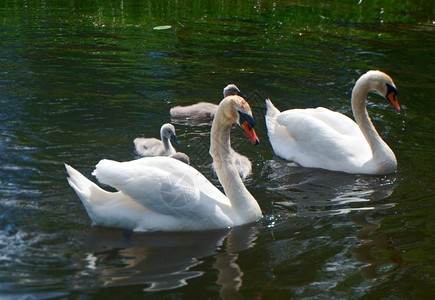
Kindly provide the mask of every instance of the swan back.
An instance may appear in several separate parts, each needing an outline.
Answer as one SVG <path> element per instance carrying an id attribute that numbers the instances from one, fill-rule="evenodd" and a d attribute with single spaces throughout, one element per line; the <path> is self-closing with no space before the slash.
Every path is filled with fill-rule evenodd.
<path id="1" fill-rule="evenodd" d="M 175 106 L 170 109 L 170 114 L 171 118 L 176 119 L 184 119 L 198 121 L 212 120 L 217 109 L 218 105 L 210 103 L 204 102 L 200 102 L 195 104 L 187 106 Z"/>
<path id="2" fill-rule="evenodd" d="M 88 203 L 87 211 L 91 217 L 97 215 L 92 211 L 97 211 L 98 218 L 93 220 L 96 225 L 100 225 L 130 229 L 137 231 L 180 231 L 207 230 L 234 226 L 239 220 L 228 198 L 195 169 L 188 165 L 169 157 L 147 157 L 136 160 L 125 162 L 118 162 L 104 159 L 98 163 L 93 173 L 100 182 L 116 188 L 119 192 L 109 194 L 103 207 L 94 203 L 94 198 L 81 200 Z"/>

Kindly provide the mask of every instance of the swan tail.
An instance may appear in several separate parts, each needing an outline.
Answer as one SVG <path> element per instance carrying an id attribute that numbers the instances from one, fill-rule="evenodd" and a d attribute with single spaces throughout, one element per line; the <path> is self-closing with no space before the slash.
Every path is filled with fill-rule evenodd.
<path id="1" fill-rule="evenodd" d="M 270 99 L 266 99 L 265 103 L 266 101 L 267 112 L 265 117 L 268 135 L 272 134 L 273 133 L 275 129 L 275 125 L 276 119 L 281 112 L 274 106 Z"/>
<path id="2" fill-rule="evenodd" d="M 267 117 L 276 118 L 280 113 L 280 111 L 275 107 L 270 99 L 266 99 L 265 104 L 266 102 L 267 110 L 266 119 Z"/>
<path id="3" fill-rule="evenodd" d="M 68 174 L 68 182 L 82 202 L 86 209 L 89 215 L 91 206 L 98 205 L 102 205 L 106 203 L 111 197 L 114 193 L 109 192 L 102 189 L 79 172 L 72 167 L 67 164 L 64 164 Z"/>

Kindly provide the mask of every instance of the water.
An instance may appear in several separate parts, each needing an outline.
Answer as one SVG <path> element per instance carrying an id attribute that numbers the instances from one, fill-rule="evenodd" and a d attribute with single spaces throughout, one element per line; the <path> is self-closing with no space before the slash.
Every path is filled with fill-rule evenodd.
<path id="1" fill-rule="evenodd" d="M 0 298 L 131 298 L 286 299 L 290 298 L 365 299 L 412 299 L 430 297 L 435 283 L 434 242 L 434 89 L 435 27 L 432 1 L 390 3 L 347 1 L 307 1 L 292 3 L 281 1 L 224 1 L 180 1 L 42 2 L 1 1 L 0 8 L 0 121 L 0 191 Z M 129 160 L 135 158 L 132 141 L 136 136 L 157 136 L 161 123 L 170 121 L 168 109 L 175 105 L 207 101 L 219 103 L 224 85 L 235 82 L 249 98 L 258 123 L 257 132 L 262 144 L 253 148 L 239 128 L 232 130 L 233 146 L 252 160 L 254 173 L 245 183 L 262 207 L 264 218 L 257 223 L 234 229 L 202 233 L 132 233 L 117 229 L 93 227 L 81 203 L 67 183 L 63 163 L 67 162 L 89 177 L 94 165 L 102 158 Z M 386 176 L 360 176 L 303 168 L 274 156 L 267 138 L 264 122 L 264 98 L 271 98 L 279 109 L 324 106 L 350 115 L 350 93 L 355 80 L 368 69 L 380 69 L 392 76 L 398 88 L 403 114 L 396 114 L 386 101 L 375 95 L 369 97 L 368 106 L 375 126 L 396 154 L 399 164 L 397 173 Z M 193 165 L 214 183 L 219 184 L 210 167 L 211 159 L 207 154 L 210 126 L 175 123 L 181 144 L 177 149 L 190 154 Z M 168 30 L 152 30 L 158 25 L 172 25 Z"/>

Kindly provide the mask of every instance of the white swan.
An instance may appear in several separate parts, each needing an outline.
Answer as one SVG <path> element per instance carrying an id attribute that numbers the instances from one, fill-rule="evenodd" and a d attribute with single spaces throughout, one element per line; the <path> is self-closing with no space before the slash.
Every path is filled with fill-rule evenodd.
<path id="1" fill-rule="evenodd" d="M 200 102 L 195 104 L 187 106 L 175 106 L 170 109 L 170 114 L 171 118 L 178 120 L 183 120 L 208 121 L 212 121 L 217 110 L 218 105 L 206 102 Z M 236 85 L 232 84 L 228 84 L 223 91 L 224 98 L 231 95 L 237 95 L 242 97 L 246 99 L 245 95 L 240 91 Z"/>
<path id="2" fill-rule="evenodd" d="M 92 221 L 96 225 L 121 228 L 138 231 L 196 231 L 231 227 L 257 221 L 262 215 L 258 203 L 245 187 L 230 157 L 230 131 L 233 123 L 236 122 L 243 127 L 252 143 L 258 144 L 259 140 L 253 128 L 255 125 L 249 105 L 244 99 L 238 96 L 229 96 L 222 100 L 216 113 L 211 130 L 210 154 L 213 158 L 218 176 L 226 195 L 221 192 L 194 168 L 177 160 L 167 157 L 149 157 L 127 162 L 117 162 L 109 160 L 100 160 L 93 173 L 101 183 L 110 185 L 119 191 L 109 192 L 102 189 L 71 167 L 65 164 L 69 176 L 68 181 L 79 197 Z"/>
<path id="3" fill-rule="evenodd" d="M 275 108 L 270 100 L 266 100 L 267 109 L 266 122 L 269 139 L 275 153 L 282 158 L 296 162 L 304 167 L 312 167 L 357 174 L 388 174 L 394 172 L 397 167 L 396 157 L 393 152 L 381 138 L 370 120 L 366 108 L 365 100 L 369 91 L 374 91 L 387 98 L 398 112 L 400 112 L 396 88 L 391 78 L 385 73 L 378 71 L 369 71 L 360 77 L 355 84 L 352 93 L 352 108 L 356 123 L 348 117 L 340 113 L 332 111 L 322 107 L 305 109 L 293 109 L 282 112 Z"/>

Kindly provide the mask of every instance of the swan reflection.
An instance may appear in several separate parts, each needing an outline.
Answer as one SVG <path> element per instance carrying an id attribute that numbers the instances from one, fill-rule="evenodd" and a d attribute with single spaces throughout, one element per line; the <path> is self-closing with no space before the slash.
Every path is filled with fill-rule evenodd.
<path id="1" fill-rule="evenodd" d="M 381 226 L 372 220 L 371 214 L 374 210 L 387 209 L 395 206 L 390 197 L 397 185 L 394 175 L 378 176 L 353 175 L 339 172 L 331 172 L 323 170 L 303 168 L 294 163 L 277 158 L 268 162 L 269 174 L 269 189 L 276 193 L 280 193 L 282 197 L 279 202 L 274 204 L 280 215 L 317 216 L 330 216 L 339 214 L 343 215 L 352 212 L 348 215 L 350 220 L 359 228 L 354 237 L 359 241 L 356 245 L 351 246 L 350 250 L 355 260 L 364 265 L 360 269 L 361 274 L 367 279 L 377 278 L 394 272 L 403 265 L 399 250 L 392 247 L 389 243 L 389 235 L 375 230 Z M 322 241 L 316 241 L 317 245 Z"/>
<path id="2" fill-rule="evenodd" d="M 257 232 L 257 228 L 249 225 L 231 229 L 199 232 L 155 233 L 132 233 L 117 229 L 99 228 L 94 228 L 91 234 L 87 237 L 82 259 L 84 273 L 89 272 L 97 273 L 99 278 L 105 286 L 148 285 L 143 291 L 160 291 L 178 288 L 186 285 L 188 280 L 203 275 L 204 272 L 194 267 L 202 264 L 204 258 L 211 257 L 215 258 L 214 268 L 218 270 L 218 277 L 216 283 L 221 286 L 221 295 L 225 298 L 236 295 L 241 284 L 243 272 L 237 264 L 238 252 L 253 247 Z"/>
<path id="3" fill-rule="evenodd" d="M 268 175 L 268 183 L 267 190 L 271 192 L 280 194 L 281 198 L 274 197 L 278 200 L 274 205 L 285 210 L 290 210 L 293 215 L 296 210 L 298 215 L 326 215 L 347 213 L 351 211 L 360 211 L 384 208 L 394 206 L 394 203 L 381 203 L 381 200 L 390 196 L 393 192 L 396 184 L 394 175 L 378 176 L 355 175 L 318 169 L 306 168 L 301 167 L 295 163 L 285 161 L 275 156 L 275 159 L 268 162 L 265 167 L 269 168 Z"/>
<path id="4" fill-rule="evenodd" d="M 387 275 L 396 271 L 405 264 L 401 257 L 401 253 L 400 249 L 395 248 L 389 243 L 390 235 L 380 232 L 375 231 L 381 226 L 370 220 L 367 212 L 361 212 L 357 214 L 351 215 L 350 218 L 353 222 L 362 227 L 356 234 L 356 236 L 361 243 L 352 249 L 353 256 L 360 262 L 365 264 L 360 270 L 361 274 L 367 279 L 372 279 Z M 382 252 L 382 256 L 378 254 Z"/>

